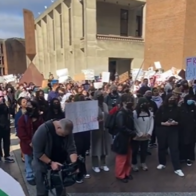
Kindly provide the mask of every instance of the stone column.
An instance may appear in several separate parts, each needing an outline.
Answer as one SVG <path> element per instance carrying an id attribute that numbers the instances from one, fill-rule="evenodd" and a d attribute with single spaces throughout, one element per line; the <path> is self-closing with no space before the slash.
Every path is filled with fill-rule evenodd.
<path id="1" fill-rule="evenodd" d="M 86 69 L 90 69 L 94 67 L 96 73 L 96 68 L 98 65 L 96 64 L 97 60 L 97 41 L 96 36 L 97 32 L 96 7 L 96 0 L 84 0 L 84 32 L 85 45 L 86 63 Z"/>
<path id="2" fill-rule="evenodd" d="M 82 36 L 82 2 L 81 2 L 78 0 L 72 0 L 71 8 L 72 24 L 72 47 L 73 51 L 74 65 L 72 70 L 72 74 L 79 73 L 80 73 L 83 68 L 84 70 L 85 65 L 84 64 L 84 60 L 85 58 L 84 53 L 80 48 L 80 44 Z"/>
<path id="3" fill-rule="evenodd" d="M 143 15 L 142 24 L 142 38 L 145 39 L 145 35 L 146 21 L 146 3 L 143 8 L 143 12 L 142 17 Z"/>
<path id="4" fill-rule="evenodd" d="M 39 53 L 38 57 L 38 61 L 41 74 L 42 73 L 44 72 L 43 68 L 44 62 L 43 45 L 43 39 L 42 30 L 41 23 L 37 23 L 39 24 L 36 24 L 38 43 L 38 55 Z"/>
<path id="5" fill-rule="evenodd" d="M 43 71 L 44 73 L 48 64 L 48 57 L 47 52 L 48 54 L 47 41 L 47 28 L 46 21 L 47 23 L 46 19 L 47 21 L 46 16 L 45 18 L 41 20 L 41 24 L 42 28 L 41 27 L 42 32 L 42 36 L 43 40 L 42 38 L 43 50 Z"/>
<path id="6" fill-rule="evenodd" d="M 48 79 L 48 76 L 49 72 L 53 72 L 53 68 L 55 63 L 54 51 L 54 47 L 53 45 L 54 41 L 53 30 L 53 15 L 51 12 L 48 16 L 47 14 L 47 47 L 48 45 L 47 51 L 49 58 L 49 64 L 48 64 L 45 72 L 47 75 L 45 77 L 47 76 Z"/>
<path id="7" fill-rule="evenodd" d="M 62 11 L 62 16 L 63 38 L 64 38 L 63 41 L 64 46 L 63 49 L 63 57 L 64 67 L 69 69 L 69 74 L 70 74 L 74 68 L 73 59 L 73 55 L 70 51 L 71 46 L 70 45 L 70 36 L 71 32 L 70 31 L 69 17 L 69 13 L 71 9 L 70 7 L 71 5 L 70 1 L 64 1 L 63 0 L 61 9 Z"/>
<path id="8" fill-rule="evenodd" d="M 61 41 L 63 42 L 63 40 L 61 40 L 61 27 L 60 20 L 61 8 L 61 4 L 55 9 L 54 10 L 54 19 L 55 33 L 54 31 L 55 35 L 55 43 L 56 59 L 56 70 L 64 68 L 63 61 L 63 53 L 61 51 Z"/>

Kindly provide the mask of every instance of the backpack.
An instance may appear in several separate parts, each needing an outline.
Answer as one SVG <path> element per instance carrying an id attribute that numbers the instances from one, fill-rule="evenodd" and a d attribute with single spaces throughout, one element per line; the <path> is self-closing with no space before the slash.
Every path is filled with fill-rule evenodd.
<path id="1" fill-rule="evenodd" d="M 113 134 L 113 136 L 117 134 L 116 123 L 116 117 L 118 113 L 119 109 L 118 107 L 115 112 L 111 114 L 111 112 L 107 117 L 105 123 L 105 128 L 109 130 L 108 131 L 112 136 Z"/>

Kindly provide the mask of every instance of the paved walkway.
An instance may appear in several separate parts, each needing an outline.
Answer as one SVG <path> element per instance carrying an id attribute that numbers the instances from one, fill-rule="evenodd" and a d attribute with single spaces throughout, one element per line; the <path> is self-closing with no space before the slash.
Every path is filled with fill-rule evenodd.
<path id="1" fill-rule="evenodd" d="M 149 167 L 149 171 L 145 172 L 141 171 L 137 173 L 134 173 L 134 180 L 126 184 L 124 184 L 116 180 L 114 176 L 114 156 L 112 153 L 108 159 L 108 164 L 110 168 L 110 172 L 103 172 L 96 174 L 91 170 L 90 159 L 88 156 L 87 161 L 87 166 L 92 178 L 84 180 L 86 181 L 82 184 L 77 184 L 73 186 L 68 188 L 68 192 L 73 196 L 196 196 L 196 163 L 191 167 L 187 167 L 186 165 L 182 165 L 182 168 L 186 176 L 182 178 L 174 174 L 171 165 L 171 163 L 168 156 L 168 166 L 164 171 L 160 171 L 156 170 L 157 163 L 157 156 L 156 149 L 152 151 L 153 155 L 148 157 L 147 163 Z M 19 148 L 18 143 L 18 139 L 12 134 L 12 149 L 17 163 L 11 164 L 7 164 L 1 163 L 0 167 L 2 167 L 16 179 L 20 182 L 27 196 L 36 196 L 35 187 L 30 186 L 26 183 L 25 178 L 24 165 L 21 160 Z"/>

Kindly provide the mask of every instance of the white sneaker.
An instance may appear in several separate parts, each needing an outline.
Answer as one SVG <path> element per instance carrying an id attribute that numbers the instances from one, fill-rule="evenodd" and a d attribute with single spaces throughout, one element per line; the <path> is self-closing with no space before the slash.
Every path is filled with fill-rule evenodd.
<path id="1" fill-rule="evenodd" d="M 181 177 L 184 177 L 184 172 L 183 174 L 182 170 L 178 170 L 174 171 L 174 173 Z"/>
<path id="2" fill-rule="evenodd" d="M 92 168 L 94 172 L 99 173 L 100 171 L 99 167 L 92 167 Z"/>
<path id="3" fill-rule="evenodd" d="M 136 165 L 132 165 L 132 168 L 134 172 L 138 172 L 139 171 L 139 167 Z"/>
<path id="4" fill-rule="evenodd" d="M 141 167 L 143 171 L 148 171 L 148 167 L 147 166 L 144 162 L 143 164 L 142 162 Z"/>
<path id="5" fill-rule="evenodd" d="M 76 180 L 76 183 L 80 184 L 83 183 L 83 180 Z"/>
<path id="6" fill-rule="evenodd" d="M 166 166 L 161 164 L 160 163 L 157 167 L 158 170 L 161 170 L 166 168 Z"/>
<path id="7" fill-rule="evenodd" d="M 108 172 L 109 170 L 110 169 L 106 166 L 101 166 L 100 168 L 104 171 Z"/>
<path id="8" fill-rule="evenodd" d="M 89 179 L 90 178 L 90 174 L 88 174 L 84 175 L 85 180 L 86 179 Z"/>

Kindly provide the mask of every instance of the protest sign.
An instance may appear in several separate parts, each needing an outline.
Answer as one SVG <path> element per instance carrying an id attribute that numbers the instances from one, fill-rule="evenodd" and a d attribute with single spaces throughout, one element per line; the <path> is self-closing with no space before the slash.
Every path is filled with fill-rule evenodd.
<path id="1" fill-rule="evenodd" d="M 44 88 L 48 87 L 48 82 L 49 84 L 48 80 L 43 80 L 42 82 L 42 86 L 40 87 Z"/>
<path id="2" fill-rule="evenodd" d="M 65 69 L 56 70 L 56 74 L 58 77 L 67 76 L 68 76 L 68 69 L 67 68 L 63 68 Z"/>
<path id="3" fill-rule="evenodd" d="M 74 77 L 74 81 L 84 81 L 85 79 L 85 77 L 84 73 L 79 73 L 81 74 L 76 74 Z"/>
<path id="4" fill-rule="evenodd" d="M 196 57 L 188 57 L 190 58 L 186 58 L 186 80 L 195 80 L 196 78 Z"/>
<path id="5" fill-rule="evenodd" d="M 157 70 L 162 68 L 161 63 L 159 62 L 154 62 L 154 65 Z"/>
<path id="6" fill-rule="evenodd" d="M 83 72 L 85 76 L 85 80 L 95 80 L 94 75 L 94 70 L 88 69 L 86 70 L 82 70 L 82 74 Z"/>
<path id="7" fill-rule="evenodd" d="M 13 178 L 11 176 L 1 169 L 0 170 L 0 178 L 1 176 L 0 185 L 0 196 L 25 196 L 25 195 L 20 184 Z"/>
<path id="8" fill-rule="evenodd" d="M 61 83 L 65 83 L 69 78 L 69 76 L 61 76 L 60 78 L 59 76 L 58 82 Z"/>
<path id="9" fill-rule="evenodd" d="M 129 75 L 128 71 L 120 75 L 119 76 L 119 83 L 122 83 L 129 79 Z"/>
<path id="10" fill-rule="evenodd" d="M 101 89 L 103 87 L 103 83 L 101 82 L 94 82 L 94 88 L 97 89 Z"/>
<path id="11" fill-rule="evenodd" d="M 68 103 L 65 107 L 65 117 L 73 122 L 74 126 L 73 131 L 73 133 L 83 132 L 92 130 L 96 130 L 99 128 L 98 117 L 98 102 L 96 101 L 79 101 L 81 102 Z"/>
<path id="12" fill-rule="evenodd" d="M 102 82 L 104 82 L 108 83 L 110 80 L 110 72 L 102 72 Z"/>
<path id="13" fill-rule="evenodd" d="M 13 82 L 16 80 L 16 77 L 12 74 L 8 75 L 3 76 L 4 79 L 6 83 Z"/>

